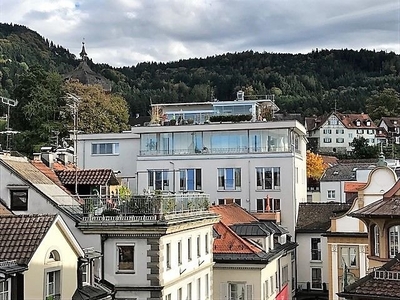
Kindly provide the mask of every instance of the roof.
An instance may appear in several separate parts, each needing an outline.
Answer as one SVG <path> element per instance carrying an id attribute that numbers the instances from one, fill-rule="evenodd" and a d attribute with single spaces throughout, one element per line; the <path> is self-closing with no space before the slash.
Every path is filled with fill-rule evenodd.
<path id="1" fill-rule="evenodd" d="M 28 265 L 29 262 L 45 236 L 49 230 L 56 218 L 56 215 L 10 215 L 6 216 L 0 216 L 0 261 L 11 260 L 17 260 L 18 263 Z"/>
<path id="2" fill-rule="evenodd" d="M 382 124 L 380 123 L 384 122 L 390 131 L 394 130 L 395 128 L 400 126 L 400 117 L 382 117 L 379 124 Z"/>
<path id="3" fill-rule="evenodd" d="M 76 170 L 78 171 L 68 169 L 68 170 L 55 171 L 58 177 L 63 185 L 71 185 L 75 184 L 76 177 L 78 185 L 117 185 L 119 184 L 118 180 L 115 175 L 113 170 L 109 169 L 94 169 Z"/>
<path id="4" fill-rule="evenodd" d="M 5 155 L 0 155 L 0 163 L 12 171 L 17 175 L 23 180 L 42 193 L 43 197 L 49 199 L 58 205 L 79 205 L 79 203 L 69 194 L 65 191 L 65 189 L 59 186 L 47 176 L 33 164 L 27 159 L 22 157 L 17 157 Z"/>
<path id="5" fill-rule="evenodd" d="M 327 231 L 330 227 L 331 223 L 331 217 L 343 214 L 351 208 L 351 204 L 334 202 L 320 202 L 318 203 L 300 203 L 299 206 L 297 223 L 296 228 L 296 232 L 323 232 Z"/>
<path id="6" fill-rule="evenodd" d="M 272 234 L 270 233 L 275 233 L 275 231 L 267 226 L 265 223 L 258 223 L 238 224 L 233 224 L 231 227 L 232 230 L 240 236 L 268 236 Z"/>
<path id="7" fill-rule="evenodd" d="M 359 189 L 365 187 L 366 183 L 362 182 L 345 182 L 344 185 L 344 192 L 347 193 L 357 193 Z"/>
<path id="8" fill-rule="evenodd" d="M 34 160 L 30 162 L 33 165 L 42 173 L 48 178 L 52 181 L 58 186 L 63 189 L 63 190 L 69 194 L 71 193 L 64 187 L 62 183 L 59 179 L 55 171 L 51 168 L 50 168 L 45 164 L 42 161 Z M 57 163 L 57 168 L 61 168 L 58 166 L 61 165 Z"/>
<path id="9" fill-rule="evenodd" d="M 378 269 L 370 273 L 364 277 L 345 287 L 343 292 L 337 293 L 341 297 L 346 297 L 346 299 L 399 299 L 400 291 L 400 277 L 398 277 L 400 270 L 400 253 L 395 257 Z M 393 279 L 388 279 L 391 273 Z"/>
<path id="10" fill-rule="evenodd" d="M 259 222 L 256 218 L 249 213 L 240 206 L 235 203 L 231 203 L 233 204 L 219 205 L 212 206 L 211 205 L 210 210 L 217 214 L 221 215 L 221 222 L 228 226 L 239 223 L 244 223 Z"/>
<path id="11" fill-rule="evenodd" d="M 99 300 L 111 295 L 102 289 L 95 287 L 87 285 L 81 287 L 76 290 L 72 297 L 72 300 Z M 110 299 L 112 298 L 108 298 L 106 299 Z"/>
<path id="12" fill-rule="evenodd" d="M 340 163 L 338 164 L 333 166 L 329 168 L 327 168 L 322 176 L 320 181 L 355 181 L 356 179 L 356 170 L 359 169 L 369 169 L 372 165 L 373 164 L 361 163 L 354 163 L 348 164 Z M 376 166 L 374 165 L 373 165 L 374 168 Z"/>
<path id="13" fill-rule="evenodd" d="M 323 161 L 324 166 L 327 168 L 338 164 L 339 160 L 338 158 L 334 156 L 320 155 Z"/>
<path id="14" fill-rule="evenodd" d="M 111 82 L 103 76 L 102 75 L 95 72 L 90 68 L 85 60 L 81 61 L 77 68 L 76 68 L 72 71 L 64 75 L 64 80 L 73 81 L 77 81 L 85 85 L 101 85 L 104 91 L 111 91 Z"/>
<path id="15" fill-rule="evenodd" d="M 0 216 L 5 215 L 11 215 L 13 214 L 2 201 L 0 198 Z"/>
<path id="16" fill-rule="evenodd" d="M 333 112 L 330 114 L 316 117 L 305 118 L 305 124 L 307 131 L 318 130 L 332 115 L 336 117 L 343 125 L 345 127 L 349 129 L 376 129 L 377 127 L 371 119 L 368 114 L 360 113 L 362 114 L 344 114 L 337 112 Z M 357 127 L 357 121 L 360 121 L 360 125 Z M 367 121 L 370 121 L 370 126 L 367 126 Z"/>

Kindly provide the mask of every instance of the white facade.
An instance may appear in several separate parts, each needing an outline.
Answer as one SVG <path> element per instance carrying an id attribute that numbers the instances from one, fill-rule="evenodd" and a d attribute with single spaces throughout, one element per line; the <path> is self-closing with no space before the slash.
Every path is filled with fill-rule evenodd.
<path id="1" fill-rule="evenodd" d="M 359 121 L 350 119 L 348 116 L 337 113 L 332 113 L 326 121 L 318 127 L 318 129 L 308 132 L 310 138 L 318 138 L 318 146 L 321 151 L 336 152 L 352 152 L 351 142 L 356 138 L 364 137 L 368 141 L 369 145 L 376 145 L 376 127 L 371 120 L 366 121 L 362 118 L 363 114 L 360 115 Z M 347 120 L 339 119 L 342 117 Z M 351 124 L 353 120 L 354 124 Z"/>
<path id="2" fill-rule="evenodd" d="M 139 150 L 139 135 L 129 132 L 125 132 L 121 133 L 95 134 L 84 134 L 78 135 L 77 155 L 78 159 L 77 163 L 79 168 L 84 169 L 111 169 L 115 171 L 117 177 L 121 179 L 122 183 L 128 187 L 131 191 L 136 192 L 136 185 L 137 181 L 136 176 L 136 160 Z"/>
<path id="3" fill-rule="evenodd" d="M 313 280 L 312 275 L 312 269 L 314 268 L 321 269 L 321 283 L 327 283 L 327 288 L 329 289 L 328 253 L 327 242 L 327 238 L 323 236 L 319 233 L 302 233 L 296 233 L 296 241 L 299 245 L 297 248 L 297 283 L 298 287 L 304 290 L 307 288 L 307 283 L 310 282 L 312 290 L 318 289 L 323 290 L 323 285 L 317 287 L 312 285 Z M 311 249 L 312 245 L 312 238 L 320 241 L 319 245 L 320 247 L 320 257 L 313 257 Z M 314 253 L 315 256 L 319 256 L 317 255 Z"/>
<path id="4" fill-rule="evenodd" d="M 269 196 L 272 207 L 276 198 L 276 209 L 281 211 L 282 225 L 288 228 L 293 236 L 297 215 L 298 203 L 306 201 L 307 197 L 306 184 L 306 154 L 305 129 L 298 121 L 283 121 L 281 122 L 263 122 L 178 126 L 132 127 L 133 132 L 140 134 L 141 151 L 137 159 L 138 191 L 162 189 L 167 192 L 178 192 L 203 191 L 210 195 L 211 201 L 217 204 L 229 203 L 234 201 L 251 212 L 262 211 L 266 209 L 265 205 L 261 204 L 262 200 Z M 192 173 L 191 188 L 189 188 L 188 172 Z M 189 141 L 182 141 L 184 135 L 188 135 Z M 196 150 L 196 143 L 199 143 L 199 150 Z M 254 148 L 254 140 L 259 144 Z M 262 176 L 270 176 L 275 178 L 266 178 Z M 215 143 L 220 146 L 215 148 Z M 160 186 L 156 186 L 158 180 Z M 229 187 L 228 178 L 231 182 Z"/>
<path id="5" fill-rule="evenodd" d="M 321 181 L 320 184 L 320 198 L 321 202 L 331 202 L 329 201 L 338 202 L 346 202 L 345 192 L 344 189 L 344 185 L 345 181 Z"/>

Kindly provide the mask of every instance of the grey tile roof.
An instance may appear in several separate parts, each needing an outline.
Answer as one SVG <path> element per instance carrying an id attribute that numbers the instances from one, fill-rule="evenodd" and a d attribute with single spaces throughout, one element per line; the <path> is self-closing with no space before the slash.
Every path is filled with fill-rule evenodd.
<path id="1" fill-rule="evenodd" d="M 230 227 L 234 232 L 240 236 L 268 236 L 272 233 L 275 233 L 263 223 L 259 222 L 261 223 L 255 223 L 235 224 L 230 226 Z"/>
<path id="2" fill-rule="evenodd" d="M 331 223 L 330 219 L 334 216 L 343 214 L 349 210 L 352 204 L 333 202 L 327 202 L 325 203 L 300 203 L 299 207 L 297 223 L 296 228 L 296 232 L 324 232 L 328 230 Z"/>
<path id="3" fill-rule="evenodd" d="M 355 163 L 345 164 L 341 163 L 336 165 L 335 165 L 325 170 L 325 172 L 321 178 L 322 183 L 323 182 L 340 181 L 355 181 L 356 179 L 356 169 L 366 169 L 375 167 L 376 165 L 372 163 Z"/>
<path id="4" fill-rule="evenodd" d="M 7 216 L 0 216 L 0 261 L 11 260 L 17 260 L 18 263 L 27 265 L 48 231 L 56 218 L 56 215 L 11 215 Z"/>

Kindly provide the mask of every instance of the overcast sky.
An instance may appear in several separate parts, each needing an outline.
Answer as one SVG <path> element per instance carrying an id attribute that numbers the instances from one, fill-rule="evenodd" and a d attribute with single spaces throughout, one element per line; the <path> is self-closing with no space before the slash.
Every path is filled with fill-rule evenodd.
<path id="1" fill-rule="evenodd" d="M 392 51 L 400 54 L 400 0 L 246 0 L 58 0 L 0 0 L 0 22 L 22 24 L 69 50 L 78 56 L 81 49 L 81 41 L 85 39 L 87 55 L 97 63 L 107 63 L 113 66 L 129 66 L 146 61 L 165 62 L 197 57 L 203 57 L 232 52 L 251 50 L 260 52 L 291 53 L 307 53 L 315 49 L 370 49 Z"/>

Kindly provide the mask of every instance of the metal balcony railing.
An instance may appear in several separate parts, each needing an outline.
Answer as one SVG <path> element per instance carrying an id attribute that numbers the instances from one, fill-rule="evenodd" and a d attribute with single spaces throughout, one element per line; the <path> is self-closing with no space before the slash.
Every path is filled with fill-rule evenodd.
<path id="1" fill-rule="evenodd" d="M 208 211 L 210 203 L 210 198 L 208 194 L 199 193 L 187 194 L 174 194 L 160 194 L 138 195 L 124 197 L 110 196 L 97 196 L 93 195 L 85 196 L 79 196 L 79 200 L 81 204 L 79 211 L 75 208 L 75 213 L 80 213 L 82 221 L 110 221 L 114 220 L 123 221 L 149 221 L 160 220 L 164 218 L 168 215 L 173 215 L 192 212 Z"/>

